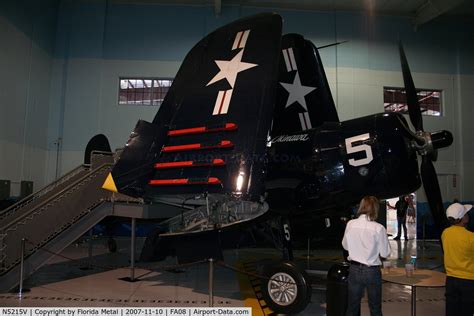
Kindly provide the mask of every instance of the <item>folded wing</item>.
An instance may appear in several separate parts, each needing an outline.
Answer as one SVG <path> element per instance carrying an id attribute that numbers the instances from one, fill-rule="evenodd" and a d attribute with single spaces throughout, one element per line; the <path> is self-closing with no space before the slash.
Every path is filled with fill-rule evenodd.
<path id="1" fill-rule="evenodd" d="M 139 121 L 121 156 L 107 180 L 105 187 L 129 195 L 143 197 L 153 197 L 170 194 L 231 193 L 257 199 L 263 189 L 263 161 L 275 100 L 275 88 L 278 72 L 278 62 L 281 44 L 281 17 L 273 14 L 262 14 L 242 19 L 218 29 L 201 40 L 187 55 L 164 101 L 152 123 Z"/>
<path id="2" fill-rule="evenodd" d="M 274 112 L 274 119 L 272 127 L 272 136 L 276 136 L 306 130 L 320 126 L 324 122 L 340 122 L 337 113 L 318 50 L 310 41 L 305 39 L 300 34 L 285 34 L 282 39 L 282 44 L 279 75 L 279 84 L 277 88 L 277 101 Z"/>

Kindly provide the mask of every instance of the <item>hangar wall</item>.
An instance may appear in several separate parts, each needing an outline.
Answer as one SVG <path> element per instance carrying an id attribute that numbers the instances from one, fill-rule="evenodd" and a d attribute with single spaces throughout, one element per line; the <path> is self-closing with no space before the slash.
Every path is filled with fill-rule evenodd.
<path id="1" fill-rule="evenodd" d="M 38 159 L 44 161 L 34 180 L 37 188 L 53 180 L 57 169 L 62 174 L 82 163 L 84 149 L 89 139 L 99 132 L 108 136 L 113 148 L 122 147 L 138 119 L 152 120 L 158 108 L 143 106 L 118 106 L 118 80 L 120 76 L 173 77 L 185 55 L 197 41 L 216 28 L 240 17 L 260 12 L 261 9 L 236 6 L 223 6 L 222 15 L 215 17 L 213 6 L 175 6 L 143 4 L 128 4 L 124 1 L 86 0 L 64 0 L 59 2 L 53 54 L 48 54 L 50 86 L 49 102 L 42 104 L 42 115 L 47 117 L 47 135 L 42 147 L 48 154 L 37 153 Z M 454 133 L 455 143 L 447 150 L 442 150 L 436 165 L 445 199 L 449 200 L 455 197 L 465 200 L 474 200 L 474 193 L 467 189 L 474 185 L 474 180 L 467 175 L 474 174 L 472 130 L 468 117 L 474 112 L 468 102 L 473 96 L 469 90 L 474 81 L 474 70 L 472 58 L 472 46 L 467 38 L 474 28 L 472 22 L 452 17 L 441 17 L 414 32 L 410 18 L 383 16 L 373 16 L 344 12 L 321 12 L 274 10 L 284 17 L 284 33 L 299 32 L 318 46 L 344 40 L 350 41 L 339 46 L 325 49 L 321 52 L 340 117 L 343 120 L 383 111 L 383 86 L 403 86 L 396 43 L 399 37 L 403 40 L 417 87 L 444 89 L 444 114 L 442 118 L 424 117 L 425 130 L 449 129 Z M 25 142 L 11 136 L 10 141 L 20 148 Z M 14 169 L 12 179 L 29 176 Z M 55 144 L 58 139 L 62 139 L 58 161 Z M 12 149 L 12 157 L 18 157 L 21 148 Z M 21 113 L 12 113 L 13 118 L 22 121 Z M 453 186 L 453 175 L 456 175 L 456 187 Z M 5 178 L 7 174 L 1 171 L 0 178 Z M 0 166 L 5 166 L 2 155 Z M 424 201 L 422 192 L 418 199 Z"/>
<path id="2" fill-rule="evenodd" d="M 19 195 L 20 180 L 29 180 L 40 186 L 45 183 L 45 169 L 48 149 L 47 138 L 49 94 L 51 79 L 51 67 L 53 60 L 58 0 L 52 0 L 39 1 L 31 0 L 15 1 L 11 0 L 0 1 L 0 98 L 0 179 L 12 180 L 12 195 Z"/>

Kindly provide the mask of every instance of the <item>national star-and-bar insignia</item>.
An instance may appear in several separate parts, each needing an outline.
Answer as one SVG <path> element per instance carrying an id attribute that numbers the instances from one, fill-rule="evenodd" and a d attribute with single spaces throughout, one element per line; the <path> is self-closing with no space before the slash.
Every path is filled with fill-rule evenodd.
<path id="1" fill-rule="evenodd" d="M 258 66 L 258 64 L 243 62 L 242 59 L 243 54 L 250 31 L 251 30 L 245 30 L 237 33 L 233 43 L 232 50 L 241 49 L 231 60 L 216 60 L 214 61 L 219 68 L 219 72 L 206 84 L 206 87 L 225 78 L 232 88 L 233 89 L 226 90 L 220 90 L 218 93 L 213 111 L 213 115 L 227 114 L 230 104 L 233 90 L 237 77 L 238 73 L 252 68 Z"/>
<path id="2" fill-rule="evenodd" d="M 287 108 L 293 104 L 296 103 L 300 104 L 304 109 L 304 111 L 299 113 L 299 119 L 301 124 L 302 130 L 312 129 L 312 127 L 307 107 L 305 96 L 310 93 L 316 89 L 316 87 L 306 86 L 302 85 L 300 79 L 296 61 L 294 55 L 292 47 L 282 50 L 283 57 L 286 66 L 287 72 L 296 71 L 296 73 L 292 83 L 288 83 L 280 82 L 284 89 L 289 93 L 285 108 Z"/>

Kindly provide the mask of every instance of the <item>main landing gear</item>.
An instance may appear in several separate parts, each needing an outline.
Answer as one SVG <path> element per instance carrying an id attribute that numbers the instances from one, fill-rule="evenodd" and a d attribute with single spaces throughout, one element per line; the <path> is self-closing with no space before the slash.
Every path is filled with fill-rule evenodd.
<path id="1" fill-rule="evenodd" d="M 276 313 L 289 314 L 298 313 L 304 310 L 310 301 L 312 290 L 307 273 L 293 262 L 293 254 L 291 244 L 291 240 L 290 227 L 287 219 L 282 218 L 280 224 L 283 249 L 283 261 L 279 263 L 268 264 L 263 267 L 262 273 L 265 277 L 262 281 L 262 294 L 265 301 L 270 308 Z"/>
<path id="2" fill-rule="evenodd" d="M 308 276 L 305 271 L 300 269 L 293 262 L 284 262 L 264 268 L 264 274 L 267 278 L 262 281 L 262 293 L 265 301 L 272 310 L 278 313 L 289 314 L 298 313 L 304 310 L 310 301 L 312 292 L 311 286 L 309 282 Z"/>

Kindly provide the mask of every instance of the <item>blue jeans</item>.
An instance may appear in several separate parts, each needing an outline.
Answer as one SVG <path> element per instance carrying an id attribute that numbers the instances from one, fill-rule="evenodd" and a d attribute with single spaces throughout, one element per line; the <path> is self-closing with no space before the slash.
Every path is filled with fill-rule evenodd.
<path id="1" fill-rule="evenodd" d="M 364 290 L 367 289 L 369 307 L 371 316 L 382 315 L 381 303 L 382 285 L 381 271 L 380 267 L 370 267 L 354 265 L 351 265 L 349 270 L 348 285 L 348 304 L 346 316 L 359 315 L 360 311 L 360 306 L 361 300 L 364 294 Z"/>
<path id="2" fill-rule="evenodd" d="M 400 238 L 401 237 L 402 229 L 403 226 L 404 234 L 405 239 L 408 239 L 407 231 L 406 220 L 406 216 L 401 218 L 399 217 L 397 217 L 398 226 L 398 230 L 396 238 Z"/>

